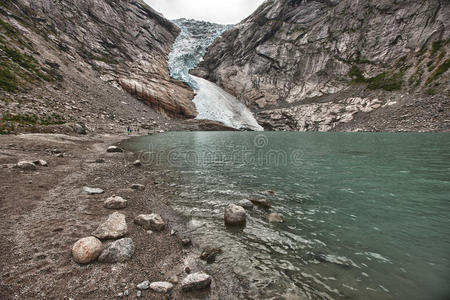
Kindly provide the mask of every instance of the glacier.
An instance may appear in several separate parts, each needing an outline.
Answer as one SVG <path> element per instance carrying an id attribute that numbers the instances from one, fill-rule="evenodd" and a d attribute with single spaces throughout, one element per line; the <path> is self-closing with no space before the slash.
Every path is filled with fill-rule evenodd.
<path id="1" fill-rule="evenodd" d="M 190 75 L 189 71 L 197 66 L 202 60 L 208 47 L 225 31 L 231 28 L 233 25 L 228 25 L 216 24 L 203 21 L 184 19 L 171 20 L 181 29 L 181 31 L 174 44 L 168 60 L 170 74 L 172 78 L 182 81 L 189 85 L 195 91 L 196 95 L 193 101 L 196 107 L 198 114 L 197 119 L 206 120 L 218 121 L 229 127 L 241 130 L 247 130 L 262 131 L 263 129 L 257 122 L 252 113 L 246 106 L 233 96 L 215 84 L 202 78 Z"/>

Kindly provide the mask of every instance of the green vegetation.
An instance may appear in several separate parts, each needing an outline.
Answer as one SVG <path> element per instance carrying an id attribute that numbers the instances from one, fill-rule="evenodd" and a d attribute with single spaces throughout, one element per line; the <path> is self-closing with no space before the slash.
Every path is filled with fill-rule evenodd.
<path id="1" fill-rule="evenodd" d="M 17 89 L 18 85 L 18 82 L 16 77 L 7 67 L 0 63 L 0 88 L 8 92 L 13 92 Z"/>
<path id="2" fill-rule="evenodd" d="M 5 122 L 10 122 L 17 123 L 25 125 L 37 125 L 35 124 L 42 125 L 55 125 L 64 124 L 65 122 L 64 118 L 60 115 L 53 113 L 50 115 L 41 117 L 36 115 L 22 114 L 13 114 L 5 113 L 7 114 L 3 114 L 2 119 Z"/>
<path id="3" fill-rule="evenodd" d="M 22 67 L 26 69 L 31 71 L 36 72 L 37 68 L 36 64 L 36 60 L 32 57 L 28 55 L 24 54 L 23 54 L 15 49 L 7 47 L 8 46 L 0 46 L 0 49 L 14 62 L 18 64 Z"/>
<path id="4" fill-rule="evenodd" d="M 428 84 L 435 80 L 441 75 L 447 71 L 450 67 L 450 59 L 448 59 L 438 67 L 436 69 L 427 80 L 427 84 Z"/>
<path id="5" fill-rule="evenodd" d="M 436 41 L 432 43 L 431 56 L 433 56 L 445 45 L 447 41 L 443 40 L 439 40 L 441 41 Z"/>
<path id="6" fill-rule="evenodd" d="M 356 66 L 352 66 L 352 68 L 348 75 L 352 78 L 352 82 L 359 83 L 368 83 L 368 88 L 372 90 L 381 89 L 388 91 L 392 91 L 401 89 L 402 83 L 403 73 L 399 72 L 395 73 L 390 76 L 386 73 L 382 73 L 374 77 L 369 78 L 365 78 L 361 70 Z"/>

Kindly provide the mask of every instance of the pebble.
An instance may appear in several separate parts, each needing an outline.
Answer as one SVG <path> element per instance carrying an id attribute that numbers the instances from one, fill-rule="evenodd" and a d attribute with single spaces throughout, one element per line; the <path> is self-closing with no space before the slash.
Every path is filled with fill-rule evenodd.
<path id="1" fill-rule="evenodd" d="M 142 292 L 139 290 L 138 290 L 136 295 L 138 299 L 139 298 L 142 296 Z"/>
<path id="2" fill-rule="evenodd" d="M 141 290 L 145 290 L 149 289 L 150 285 L 150 282 L 148 281 L 144 281 L 140 283 L 137 286 L 136 285 L 137 289 Z"/>
<path id="3" fill-rule="evenodd" d="M 123 209 L 127 207 L 127 200 L 126 200 L 119 196 L 114 196 L 107 198 L 104 202 L 104 207 L 110 209 Z"/>
<path id="4" fill-rule="evenodd" d="M 139 167 L 143 165 L 142 164 L 140 160 L 137 160 L 133 162 L 133 164 L 135 167 Z"/>
<path id="5" fill-rule="evenodd" d="M 82 186 L 81 194 L 87 195 L 102 194 L 104 193 L 104 190 L 99 188 L 93 188 L 85 186 L 83 188 Z"/>
<path id="6" fill-rule="evenodd" d="M 167 293 L 173 289 L 173 284 L 169 282 L 154 282 L 150 284 L 150 289 L 158 293 Z"/>
<path id="7" fill-rule="evenodd" d="M 147 230 L 158 231 L 163 231 L 165 227 L 165 223 L 159 214 L 148 214 L 144 215 L 144 214 L 138 216 L 134 219 L 134 223 L 142 227 Z"/>
<path id="8" fill-rule="evenodd" d="M 141 184 L 132 184 L 131 187 L 131 189 L 136 190 L 142 191 L 145 190 L 145 186 Z"/>
<path id="9" fill-rule="evenodd" d="M 123 149 L 120 148 L 116 146 L 110 146 L 107 148 L 107 152 L 110 153 L 116 153 L 123 152 Z"/>
<path id="10" fill-rule="evenodd" d="M 186 292 L 189 291 L 204 289 L 210 286 L 211 282 L 211 278 L 208 274 L 201 272 L 190 274 L 184 278 L 181 284 L 182 286 L 182 290 Z"/>

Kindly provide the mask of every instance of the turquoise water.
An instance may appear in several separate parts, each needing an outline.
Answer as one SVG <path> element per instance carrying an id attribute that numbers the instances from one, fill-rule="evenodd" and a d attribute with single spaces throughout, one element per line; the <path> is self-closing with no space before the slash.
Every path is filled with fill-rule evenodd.
<path id="1" fill-rule="evenodd" d="M 448 299 L 450 295 L 450 134 L 406 133 L 327 133 L 175 132 L 128 140 L 126 148 L 143 153 L 141 159 L 154 170 L 168 170 L 176 185 L 177 194 L 172 201 L 174 208 L 190 220 L 189 227 L 194 240 L 201 245 L 214 245 L 222 247 L 224 254 L 218 257 L 217 264 L 227 265 L 239 276 L 248 280 L 250 286 L 249 297 L 260 299 Z M 281 224 L 268 223 L 265 217 L 266 211 L 256 208 L 248 213 L 247 226 L 242 230 L 228 230 L 223 224 L 223 209 L 228 204 L 250 197 L 265 197 L 273 204 L 272 210 L 283 215 L 285 222 Z"/>

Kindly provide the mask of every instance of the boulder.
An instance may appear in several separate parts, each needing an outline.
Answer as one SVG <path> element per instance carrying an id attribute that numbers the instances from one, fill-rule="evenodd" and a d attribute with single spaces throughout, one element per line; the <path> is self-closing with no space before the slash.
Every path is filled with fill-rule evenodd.
<path id="1" fill-rule="evenodd" d="M 93 188 L 85 186 L 82 188 L 81 194 L 87 195 L 102 194 L 104 193 L 104 190 L 99 188 Z"/>
<path id="2" fill-rule="evenodd" d="M 147 230 L 160 231 L 164 230 L 165 226 L 165 223 L 159 214 L 143 214 L 138 216 L 134 219 L 134 223 L 142 227 Z"/>
<path id="3" fill-rule="evenodd" d="M 169 282 L 154 282 L 150 284 L 150 289 L 158 293 L 167 293 L 173 289 L 173 284 Z"/>
<path id="4" fill-rule="evenodd" d="M 186 292 L 189 291 L 204 289 L 210 286 L 211 282 L 211 278 L 208 274 L 201 272 L 197 272 L 199 273 L 194 273 L 190 274 L 184 278 L 181 284 L 182 286 L 182 290 Z"/>
<path id="5" fill-rule="evenodd" d="M 141 184 L 132 184 L 131 187 L 131 189 L 136 190 L 142 191 L 145 190 L 145 186 Z"/>
<path id="6" fill-rule="evenodd" d="M 128 232 L 125 215 L 117 212 L 113 212 L 115 213 L 110 214 L 104 223 L 103 223 L 94 231 L 93 235 L 100 239 L 112 239 L 119 238 L 125 236 Z"/>
<path id="7" fill-rule="evenodd" d="M 251 201 L 247 199 L 242 199 L 244 200 L 240 200 L 238 203 L 239 206 L 243 207 L 243 208 L 248 210 L 249 209 L 253 209 L 253 205 L 254 206 L 252 202 Z"/>
<path id="8" fill-rule="evenodd" d="M 244 208 L 240 206 L 233 204 L 229 204 L 225 209 L 224 218 L 225 224 L 231 226 L 238 226 L 245 225 L 246 223 L 246 213 Z"/>
<path id="9" fill-rule="evenodd" d="M 251 202 L 256 205 L 260 207 L 267 208 L 271 208 L 271 203 L 266 199 L 261 198 L 259 199 L 250 199 Z"/>
<path id="10" fill-rule="evenodd" d="M 110 146 L 107 148 L 107 152 L 112 153 L 116 153 L 123 152 L 123 149 L 122 149 L 117 146 Z"/>
<path id="11" fill-rule="evenodd" d="M 82 264 L 86 264 L 96 260 L 102 251 L 102 242 L 95 237 L 91 236 L 90 237 L 86 237 L 79 240 L 73 245 L 72 250 L 72 255 L 75 262 Z"/>
<path id="12" fill-rule="evenodd" d="M 267 215 L 266 216 L 269 222 L 274 223 L 282 223 L 283 221 L 283 219 L 278 213 L 274 212 L 275 213 L 271 213 Z"/>
<path id="13" fill-rule="evenodd" d="M 148 281 L 144 281 L 140 283 L 137 286 L 136 285 L 137 289 L 141 290 L 145 290 L 149 289 L 150 285 L 150 282 Z"/>
<path id="14" fill-rule="evenodd" d="M 36 170 L 37 169 L 36 165 L 32 162 L 28 161 L 19 161 L 16 166 L 20 169 L 30 171 Z"/>
<path id="15" fill-rule="evenodd" d="M 107 198 L 104 202 L 104 207 L 110 209 L 122 209 L 127 207 L 127 200 L 126 200 L 119 196 L 114 196 Z"/>
<path id="16" fill-rule="evenodd" d="M 124 262 L 128 260 L 133 256 L 135 249 L 134 243 L 131 238 L 123 238 L 113 242 L 105 247 L 98 259 L 101 262 L 107 263 L 111 263 Z"/>

